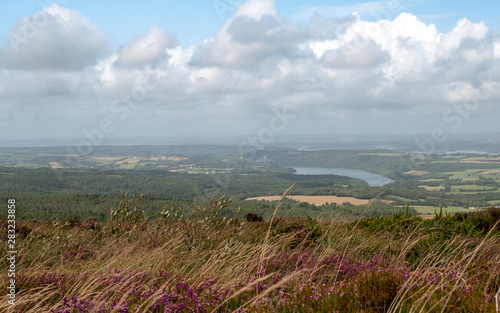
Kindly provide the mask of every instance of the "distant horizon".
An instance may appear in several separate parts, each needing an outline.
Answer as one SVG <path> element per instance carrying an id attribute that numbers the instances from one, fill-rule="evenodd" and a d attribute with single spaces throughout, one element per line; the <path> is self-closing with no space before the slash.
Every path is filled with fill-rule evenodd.
<path id="1" fill-rule="evenodd" d="M 279 139 L 297 137 L 328 137 L 345 138 L 349 137 L 366 138 L 378 137 L 379 139 L 396 138 L 410 138 L 430 136 L 426 133 L 421 132 L 419 133 L 398 134 L 390 133 L 310 133 L 280 134 L 275 135 L 273 141 Z M 204 136 L 198 135 L 174 136 L 126 136 L 108 137 L 102 139 L 104 140 L 112 141 L 123 140 L 139 140 L 146 139 L 150 140 L 179 139 L 246 139 L 244 138 L 255 136 L 255 134 L 251 133 L 250 134 L 232 135 L 208 135 Z M 86 138 L 83 136 L 78 137 L 52 138 L 34 138 L 0 139 L 0 142 L 5 141 L 78 141 Z M 468 137 L 475 136 L 500 136 L 500 131 L 492 132 L 453 133 L 448 135 L 452 137 L 459 137 L 464 136 Z M 103 144 L 95 144 L 99 146 Z"/>
<path id="2" fill-rule="evenodd" d="M 468 153 L 483 154 L 487 153 L 500 154 L 500 132 L 493 133 L 457 134 L 448 136 L 446 141 L 435 141 L 427 134 L 404 135 L 400 134 L 383 135 L 371 134 L 346 134 L 342 135 L 322 134 L 277 135 L 272 142 L 265 143 L 259 142 L 255 136 L 218 136 L 202 137 L 198 136 L 182 137 L 163 137 L 107 138 L 98 144 L 91 143 L 88 139 L 75 138 L 34 140 L 0 140 L 0 148 L 62 148 L 66 147 L 72 151 L 84 151 L 84 155 L 92 154 L 94 147 L 119 146 L 193 146 L 228 146 L 240 149 L 286 148 L 312 150 L 382 150 L 412 153 L 437 154 L 450 153 Z"/>

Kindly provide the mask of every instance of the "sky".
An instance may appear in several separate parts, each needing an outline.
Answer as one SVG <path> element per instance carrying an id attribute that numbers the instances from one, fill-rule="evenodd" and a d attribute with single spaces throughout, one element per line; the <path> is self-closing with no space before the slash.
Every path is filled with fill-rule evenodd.
<path id="1" fill-rule="evenodd" d="M 114 138 L 245 136 L 260 144 L 271 143 L 277 135 L 322 134 L 332 135 L 353 134 L 426 134 L 434 142 L 445 141 L 448 134 L 497 132 L 500 113 L 500 21 L 495 14 L 500 11 L 500 2 L 496 0 L 479 2 L 422 0 L 358 1 L 233 0 L 129 1 L 26 0 L 4 2 L 0 7 L 0 139 L 29 140 L 64 139 L 95 144 Z"/>

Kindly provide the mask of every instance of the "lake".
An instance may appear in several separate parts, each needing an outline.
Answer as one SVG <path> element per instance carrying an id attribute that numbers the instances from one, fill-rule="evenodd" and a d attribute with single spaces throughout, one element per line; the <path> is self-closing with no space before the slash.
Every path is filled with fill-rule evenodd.
<path id="1" fill-rule="evenodd" d="M 383 186 L 389 183 L 393 182 L 393 180 L 380 175 L 375 174 L 360 170 L 353 169 L 339 168 L 331 168 L 309 167 L 291 167 L 297 170 L 295 174 L 300 175 L 334 175 L 345 176 L 360 179 L 367 182 L 371 186 Z"/>

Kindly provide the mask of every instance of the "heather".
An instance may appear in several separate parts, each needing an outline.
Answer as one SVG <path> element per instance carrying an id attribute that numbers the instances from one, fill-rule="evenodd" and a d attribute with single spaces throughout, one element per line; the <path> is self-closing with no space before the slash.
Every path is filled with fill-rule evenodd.
<path id="1" fill-rule="evenodd" d="M 431 219 L 424 220 L 407 212 L 400 212 L 390 217 L 374 217 L 353 221 L 276 217 L 266 220 L 229 218 L 226 209 L 230 201 L 222 197 L 202 205 L 189 216 L 183 216 L 181 208 L 165 207 L 157 219 L 146 219 L 138 197 L 124 199 L 111 213 L 107 221 L 71 219 L 60 221 L 19 220 L 17 224 L 17 303 L 13 308 L 4 300 L 0 305 L 0 311 L 26 312 L 319 312 L 499 312 L 500 268 L 499 213 L 494 209 L 472 214 L 448 215 L 439 212 Z M 7 279 L 1 282 L 3 291 L 7 286 Z M 279 204 L 274 212 L 279 212 Z"/>

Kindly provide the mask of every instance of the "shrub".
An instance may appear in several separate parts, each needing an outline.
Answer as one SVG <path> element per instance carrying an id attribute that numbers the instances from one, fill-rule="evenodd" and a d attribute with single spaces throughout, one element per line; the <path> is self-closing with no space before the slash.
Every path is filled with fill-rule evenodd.
<path id="1" fill-rule="evenodd" d="M 110 215 L 110 221 L 125 222 L 135 223 L 145 221 L 146 219 L 144 209 L 140 208 L 140 203 L 144 198 L 144 193 L 139 197 L 133 197 L 129 198 L 127 192 L 125 195 L 125 200 L 121 200 L 118 207 L 115 211 L 111 210 Z"/>
<path id="2" fill-rule="evenodd" d="M 314 219 L 308 216 L 307 218 L 293 218 L 291 219 L 279 218 L 273 221 L 272 235 L 277 235 L 290 233 L 294 233 L 296 240 L 290 245 L 293 247 L 297 246 L 301 242 L 307 245 L 317 241 L 323 234 L 319 223 Z"/>
<path id="3" fill-rule="evenodd" d="M 398 293 L 398 289 L 403 281 L 402 277 L 394 271 L 385 270 L 381 271 L 370 270 L 360 276 L 354 285 L 355 290 L 357 293 L 357 299 L 366 310 L 368 308 L 376 312 L 386 312 L 394 299 Z"/>
<path id="4" fill-rule="evenodd" d="M 262 222 L 264 221 L 263 217 L 253 213 L 248 213 L 246 216 L 246 220 L 249 222 Z"/>
<path id="5" fill-rule="evenodd" d="M 486 210 L 477 212 L 458 213 L 454 215 L 454 219 L 457 221 L 470 224 L 468 228 L 472 227 L 486 233 L 495 227 L 495 230 L 500 231 L 500 221 L 497 225 L 497 223 L 500 219 L 500 208 L 491 207 Z"/>

